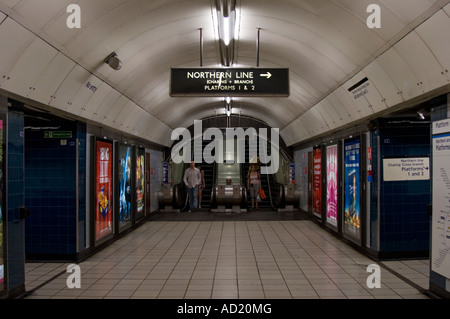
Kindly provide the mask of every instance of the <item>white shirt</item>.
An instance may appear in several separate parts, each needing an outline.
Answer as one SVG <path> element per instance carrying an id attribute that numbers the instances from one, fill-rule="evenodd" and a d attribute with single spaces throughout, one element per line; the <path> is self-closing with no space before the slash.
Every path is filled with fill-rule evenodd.
<path id="1" fill-rule="evenodd" d="M 183 180 L 186 186 L 190 188 L 198 187 L 200 185 L 201 181 L 201 174 L 199 169 L 197 168 L 192 169 L 192 168 L 188 167 L 190 168 L 186 169 Z"/>

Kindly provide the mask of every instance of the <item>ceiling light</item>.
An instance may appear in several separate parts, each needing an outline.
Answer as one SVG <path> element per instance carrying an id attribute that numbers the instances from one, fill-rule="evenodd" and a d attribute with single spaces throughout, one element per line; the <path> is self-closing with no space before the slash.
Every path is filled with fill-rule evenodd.
<path id="1" fill-rule="evenodd" d="M 417 118 L 421 120 L 425 120 L 426 119 L 425 114 L 427 112 L 426 109 L 422 109 L 418 111 L 417 112 Z"/>
<path id="2" fill-rule="evenodd" d="M 229 66 L 233 64 L 234 56 L 234 42 L 236 35 L 237 31 L 236 14 L 236 0 L 216 0 L 216 4 L 215 17 L 213 18 L 217 24 L 217 29 L 216 34 L 218 35 L 219 41 L 221 61 L 222 65 Z"/>
<path id="3" fill-rule="evenodd" d="M 231 103 L 232 101 L 230 97 L 228 97 L 224 100 L 226 100 L 225 109 L 226 114 L 229 118 L 231 116 L 232 110 L 232 105 Z"/>
<path id="4" fill-rule="evenodd" d="M 236 14 L 234 10 L 227 17 L 223 16 L 222 17 L 223 12 L 218 12 L 219 30 L 219 37 L 223 42 L 226 46 L 229 46 L 232 40 L 234 40 L 235 30 L 235 18 Z"/>

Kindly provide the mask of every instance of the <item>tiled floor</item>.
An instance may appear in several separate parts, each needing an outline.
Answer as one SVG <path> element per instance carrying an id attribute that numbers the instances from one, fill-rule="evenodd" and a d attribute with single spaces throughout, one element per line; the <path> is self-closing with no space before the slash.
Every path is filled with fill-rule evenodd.
<path id="1" fill-rule="evenodd" d="M 428 290 L 429 286 L 430 264 L 430 259 L 422 259 L 420 260 L 403 260 L 383 261 L 381 264 L 389 269 L 395 273 L 401 274 L 406 280 L 411 282 L 418 287 L 424 290 Z"/>
<path id="2" fill-rule="evenodd" d="M 374 262 L 309 220 L 283 220 L 279 221 L 158 221 L 148 222 L 80 264 L 81 274 L 81 289 L 69 289 L 66 282 L 69 275 L 66 270 L 68 264 L 46 263 L 30 263 L 26 265 L 26 289 L 31 293 L 25 298 L 157 298 L 214 299 L 231 298 L 235 299 L 310 298 L 318 299 L 327 298 L 404 298 L 424 299 L 429 298 L 408 282 L 418 279 L 421 285 L 427 285 L 427 261 L 384 262 L 381 268 L 381 288 L 368 289 L 366 282 L 368 277 L 367 266 Z M 406 281 L 384 267 L 390 267 L 410 277 Z"/>

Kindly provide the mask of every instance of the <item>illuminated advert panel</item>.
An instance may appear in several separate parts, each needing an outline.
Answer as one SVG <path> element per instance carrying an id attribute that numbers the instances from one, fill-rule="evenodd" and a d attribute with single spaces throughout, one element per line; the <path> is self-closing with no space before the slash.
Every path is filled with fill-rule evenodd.
<path id="1" fill-rule="evenodd" d="M 132 150 L 131 146 L 123 144 L 118 144 L 118 178 L 119 188 L 118 186 L 119 194 L 119 204 L 118 208 L 119 212 L 119 231 L 127 228 L 131 226 L 132 222 L 132 189 L 131 185 L 132 181 L 132 161 L 131 154 Z"/>
<path id="2" fill-rule="evenodd" d="M 333 226 L 337 226 L 338 202 L 338 145 L 332 145 L 327 147 L 326 154 L 327 161 L 326 165 L 327 169 L 326 173 L 327 175 L 327 185 L 326 221 Z"/>
<path id="3" fill-rule="evenodd" d="M 357 139 L 345 142 L 344 147 L 344 214 L 343 233 L 348 235 L 358 240 L 361 239 L 361 182 L 361 146 L 360 139 Z"/>
<path id="4" fill-rule="evenodd" d="M 113 153 L 113 143 L 106 141 L 96 140 L 96 163 L 95 186 L 95 222 L 94 220 L 95 228 L 95 240 L 98 241 L 108 238 L 113 234 Z"/>
<path id="5" fill-rule="evenodd" d="M 315 148 L 313 151 L 313 213 L 316 217 L 321 218 L 322 210 L 322 168 L 321 157 L 322 155 L 321 148 Z"/>

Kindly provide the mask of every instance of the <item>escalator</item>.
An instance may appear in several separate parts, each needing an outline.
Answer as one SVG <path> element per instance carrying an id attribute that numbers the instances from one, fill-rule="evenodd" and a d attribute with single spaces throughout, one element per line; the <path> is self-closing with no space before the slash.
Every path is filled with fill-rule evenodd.
<path id="1" fill-rule="evenodd" d="M 242 178 L 242 167 L 238 160 L 239 157 L 236 142 L 234 145 L 234 149 L 228 150 L 225 146 L 228 140 L 221 140 L 218 149 L 223 149 L 223 158 L 216 164 L 214 173 L 213 182 L 214 183 L 211 196 L 212 205 L 210 211 L 213 213 L 241 213 L 247 211 L 247 204 L 246 200 L 247 196 L 245 189 L 245 185 Z"/>
<path id="2" fill-rule="evenodd" d="M 211 194 L 213 186 L 213 181 L 214 169 L 215 163 L 211 164 L 208 164 L 204 162 L 201 165 L 201 170 L 202 168 L 204 174 L 205 188 L 203 189 L 201 203 L 201 209 L 209 209 L 211 206 Z"/>
<path id="3" fill-rule="evenodd" d="M 273 185 L 273 176 L 270 174 L 261 174 L 261 169 L 259 169 L 261 177 L 261 186 L 266 196 L 266 199 L 262 200 L 258 203 L 258 208 L 264 210 L 276 210 L 272 199 L 273 198 L 272 194 L 275 190 Z M 244 182 L 245 188 L 247 185 L 247 177 L 250 171 L 250 162 L 255 162 L 258 160 L 252 157 L 255 157 L 250 155 L 250 148 L 248 139 L 247 138 L 245 149 L 245 158 L 247 159 L 243 165 L 242 163 L 242 179 Z M 251 207 L 250 191 L 246 188 L 246 192 L 248 200 L 248 206 Z M 259 163 L 259 168 L 263 164 Z M 255 150 L 252 152 L 256 154 Z"/>
<path id="4" fill-rule="evenodd" d="M 239 163 L 238 149 L 236 142 L 234 152 L 228 152 L 224 147 L 223 162 L 209 164 L 203 161 L 200 165 L 204 173 L 205 187 L 202 192 L 201 211 L 218 212 L 246 212 L 251 205 L 250 193 L 247 189 L 247 175 L 249 171 L 251 159 L 248 153 L 256 154 L 255 150 L 250 150 L 249 143 L 247 138 L 245 148 L 245 160 L 243 164 Z M 266 198 L 258 203 L 258 209 L 266 211 L 290 211 L 299 206 L 299 191 L 295 185 L 290 183 L 287 177 L 286 168 L 289 164 L 289 157 L 280 156 L 280 169 L 278 173 L 272 174 L 261 174 L 261 182 Z M 165 194 L 160 199 L 161 208 L 168 207 L 167 212 L 172 208 L 176 212 L 189 210 L 187 191 L 183 182 L 184 173 L 190 164 L 178 164 L 174 170 L 177 174 L 173 179 L 173 184 L 164 186 L 161 193 Z M 204 140 L 200 149 L 194 149 L 194 154 L 201 154 L 210 141 Z M 260 163 L 260 172 L 264 165 Z M 191 145 L 195 147 L 195 142 Z"/>
<path id="5" fill-rule="evenodd" d="M 284 152 L 284 157 L 280 151 L 280 174 L 261 174 L 261 167 L 264 167 L 264 164 L 259 163 L 261 179 L 261 186 L 266 196 L 266 199 L 260 201 L 258 204 L 259 209 L 264 210 L 272 210 L 280 212 L 289 211 L 299 207 L 299 201 L 300 195 L 299 190 L 295 184 L 291 184 L 285 179 L 286 177 L 283 173 L 284 168 L 282 163 L 287 163 L 288 165 L 290 161 L 288 156 Z M 245 164 L 242 164 L 243 167 L 242 172 L 242 177 L 246 184 L 247 178 L 250 168 L 250 162 L 256 162 L 256 158 L 249 157 L 249 153 L 250 147 L 247 139 L 245 148 L 246 152 L 246 159 L 248 159 Z M 251 201 L 249 192 L 247 189 L 248 203 L 251 208 Z M 254 150 L 252 154 L 257 154 Z M 281 179 L 281 184 L 277 179 Z"/>
<path id="6" fill-rule="evenodd" d="M 214 177 L 216 163 L 209 164 L 204 161 L 201 163 L 196 163 L 196 166 L 200 166 L 204 176 L 205 186 L 202 192 L 201 205 L 201 210 L 207 210 L 211 208 L 211 193 L 214 185 L 213 181 Z M 202 154 L 205 148 L 211 141 L 204 140 L 201 145 L 201 149 L 195 149 L 195 143 L 193 143 L 194 148 L 194 152 L 201 152 L 198 154 Z"/>

